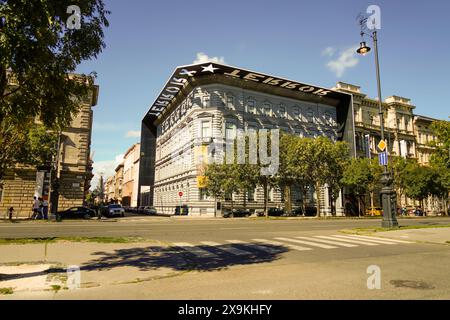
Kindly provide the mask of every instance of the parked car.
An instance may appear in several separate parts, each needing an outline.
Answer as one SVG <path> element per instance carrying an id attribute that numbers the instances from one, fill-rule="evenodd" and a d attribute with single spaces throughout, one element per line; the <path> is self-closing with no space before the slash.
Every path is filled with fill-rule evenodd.
<path id="1" fill-rule="evenodd" d="M 145 214 L 145 210 L 144 212 L 145 206 L 140 206 L 138 207 L 137 208 L 136 213 L 141 214 Z"/>
<path id="2" fill-rule="evenodd" d="M 150 206 L 145 206 L 143 210 L 143 214 L 144 213 L 148 215 L 155 215 L 157 214 L 157 210 L 154 207 Z"/>
<path id="3" fill-rule="evenodd" d="M 372 207 L 367 209 L 366 210 L 366 215 L 375 216 L 381 216 L 383 215 L 383 211 L 382 208 L 378 207 Z"/>
<path id="4" fill-rule="evenodd" d="M 284 214 L 284 210 L 280 208 L 269 208 L 268 211 L 268 215 L 271 216 L 278 216 L 278 217 L 283 215 Z"/>
<path id="5" fill-rule="evenodd" d="M 251 215 L 251 211 L 247 209 L 232 209 L 234 210 L 228 209 L 224 209 L 222 212 L 222 216 L 225 218 L 243 217 L 247 217 Z"/>
<path id="6" fill-rule="evenodd" d="M 89 219 L 95 217 L 96 215 L 95 211 L 87 207 L 73 207 L 63 211 L 59 211 L 58 214 L 61 218 L 62 219 L 78 219 L 80 218 L 85 219 Z"/>
<path id="7" fill-rule="evenodd" d="M 103 207 L 102 207 L 101 211 L 103 216 L 110 217 L 119 216 L 124 217 L 125 215 L 125 211 L 123 207 L 119 204 L 110 204 L 110 205 Z"/>

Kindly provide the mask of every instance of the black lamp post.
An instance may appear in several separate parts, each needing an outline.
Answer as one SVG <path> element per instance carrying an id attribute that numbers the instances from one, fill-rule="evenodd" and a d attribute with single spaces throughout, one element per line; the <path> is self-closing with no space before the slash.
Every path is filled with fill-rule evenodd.
<path id="1" fill-rule="evenodd" d="M 380 181 L 382 185 L 381 193 L 382 197 L 383 218 L 382 223 L 382 227 L 387 228 L 393 228 L 398 227 L 398 222 L 396 218 L 396 214 L 397 210 L 396 205 L 396 193 L 393 187 L 393 179 L 387 167 L 387 162 L 384 166 L 384 171 Z M 371 35 L 365 34 L 373 39 L 375 54 L 376 75 L 377 79 L 378 100 L 381 135 L 381 140 L 385 142 L 384 131 L 384 115 L 382 107 L 382 102 L 380 74 L 379 66 L 378 49 L 377 32 L 375 28 Z M 360 44 L 360 48 L 357 49 L 357 53 L 364 56 L 372 49 L 366 45 L 366 42 L 362 41 Z M 365 32 L 361 32 L 361 36 L 364 36 Z M 386 152 L 387 154 L 387 147 Z"/>

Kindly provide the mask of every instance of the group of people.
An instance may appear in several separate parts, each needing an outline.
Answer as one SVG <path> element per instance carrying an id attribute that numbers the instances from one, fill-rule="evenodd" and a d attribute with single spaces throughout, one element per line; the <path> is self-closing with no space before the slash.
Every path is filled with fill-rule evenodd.
<path id="1" fill-rule="evenodd" d="M 47 220 L 48 218 L 48 212 L 49 206 L 48 201 L 43 199 L 44 198 L 34 196 L 33 198 L 32 215 L 31 219 L 43 219 Z"/>

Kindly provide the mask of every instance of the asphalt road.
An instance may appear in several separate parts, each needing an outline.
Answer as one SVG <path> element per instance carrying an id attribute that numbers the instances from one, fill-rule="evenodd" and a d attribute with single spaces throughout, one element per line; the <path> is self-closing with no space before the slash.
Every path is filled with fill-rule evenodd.
<path id="1" fill-rule="evenodd" d="M 187 241 L 216 239 L 220 240 L 229 239 L 233 237 L 249 239 L 261 236 L 282 236 L 299 232 L 306 233 L 336 232 L 343 229 L 361 228 L 375 226 L 381 226 L 381 219 L 340 219 L 318 220 L 313 219 L 301 220 L 273 220 L 238 218 L 232 219 L 206 219 L 184 218 L 128 216 L 124 218 L 97 220 L 64 221 L 60 223 L 37 221 L 14 223 L 0 223 L 0 238 L 54 237 L 82 236 L 87 237 L 142 237 L 164 241 Z M 444 217 L 399 219 L 399 224 L 404 226 L 409 225 L 429 225 L 434 224 L 439 225 L 450 224 L 450 218 Z"/>

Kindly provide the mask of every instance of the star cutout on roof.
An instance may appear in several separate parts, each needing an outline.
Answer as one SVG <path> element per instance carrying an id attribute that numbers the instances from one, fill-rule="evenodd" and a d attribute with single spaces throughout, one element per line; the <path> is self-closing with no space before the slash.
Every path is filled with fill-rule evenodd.
<path id="1" fill-rule="evenodd" d="M 214 70 L 220 69 L 218 68 L 214 68 L 212 64 L 208 65 L 210 66 L 204 67 L 206 66 L 200 66 L 203 68 L 202 72 L 208 72 L 208 71 L 212 73 L 214 73 Z"/>

